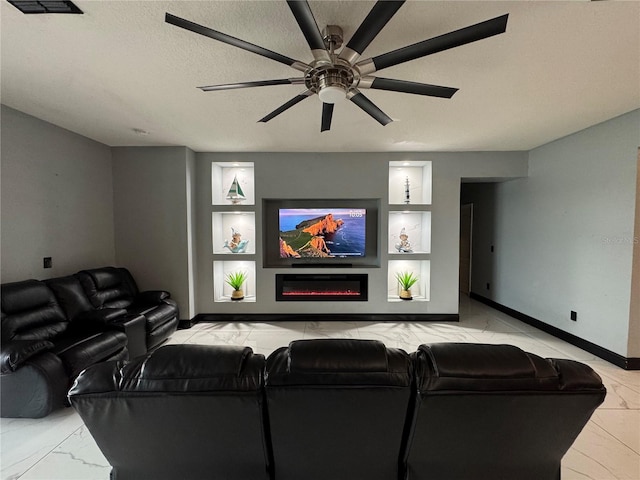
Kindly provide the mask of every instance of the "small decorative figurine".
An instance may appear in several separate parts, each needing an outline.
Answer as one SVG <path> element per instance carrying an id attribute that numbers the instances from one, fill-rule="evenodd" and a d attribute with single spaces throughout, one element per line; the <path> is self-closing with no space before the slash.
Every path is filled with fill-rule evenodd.
<path id="1" fill-rule="evenodd" d="M 395 247 L 399 253 L 413 253 L 410 242 L 408 240 L 408 236 L 404 227 L 403 227 L 399 236 L 400 240 L 400 242 L 395 245 Z"/>
<path id="2" fill-rule="evenodd" d="M 225 240 L 224 247 L 229 249 L 233 253 L 244 253 L 247 247 L 248 240 L 241 240 L 241 233 L 237 232 L 233 227 L 231 229 L 232 233 L 232 237 L 231 241 Z"/>
<path id="3" fill-rule="evenodd" d="M 242 190 L 238 181 L 237 176 L 234 176 L 234 178 L 227 195 L 226 199 L 231 201 L 233 204 L 237 204 L 245 200 L 246 200 L 245 196 Z"/>
<path id="4" fill-rule="evenodd" d="M 408 175 L 405 179 L 405 198 L 404 203 L 406 204 L 410 204 L 410 187 Z"/>

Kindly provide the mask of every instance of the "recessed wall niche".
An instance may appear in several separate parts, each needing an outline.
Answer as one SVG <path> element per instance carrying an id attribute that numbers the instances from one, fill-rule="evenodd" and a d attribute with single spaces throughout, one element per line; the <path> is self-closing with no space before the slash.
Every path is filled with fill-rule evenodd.
<path id="1" fill-rule="evenodd" d="M 254 164 L 251 162 L 213 162 L 211 166 L 212 188 L 212 205 L 255 205 L 255 195 Z"/>
<path id="2" fill-rule="evenodd" d="M 389 204 L 394 205 L 404 204 L 405 205 L 430 205 L 432 201 L 432 162 L 428 161 L 389 161 Z"/>

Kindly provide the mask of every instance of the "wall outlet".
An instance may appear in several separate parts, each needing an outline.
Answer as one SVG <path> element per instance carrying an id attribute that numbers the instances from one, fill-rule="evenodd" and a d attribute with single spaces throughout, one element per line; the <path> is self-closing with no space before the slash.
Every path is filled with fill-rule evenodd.
<path id="1" fill-rule="evenodd" d="M 494 245 L 491 245 L 490 248 L 490 252 L 493 253 L 494 251 Z"/>
<path id="2" fill-rule="evenodd" d="M 487 283 L 486 285 L 486 289 L 489 290 L 490 290 L 490 283 Z"/>
<path id="3" fill-rule="evenodd" d="M 573 321 L 577 321 L 577 312 L 575 311 L 571 311 L 570 314 L 570 319 Z"/>
<path id="4" fill-rule="evenodd" d="M 43 268 L 52 268 L 52 257 L 44 257 L 43 260 Z"/>

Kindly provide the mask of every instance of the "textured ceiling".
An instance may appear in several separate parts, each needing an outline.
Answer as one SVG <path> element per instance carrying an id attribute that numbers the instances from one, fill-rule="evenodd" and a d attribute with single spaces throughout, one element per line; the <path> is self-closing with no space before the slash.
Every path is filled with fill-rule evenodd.
<path id="1" fill-rule="evenodd" d="M 265 124 L 256 121 L 303 90 L 303 86 L 275 86 L 219 92 L 201 92 L 196 86 L 300 76 L 299 72 L 282 64 L 164 23 L 165 11 L 306 62 L 313 60 L 300 29 L 284 1 L 75 1 L 85 15 L 23 15 L 6 1 L 1 1 L 1 103 L 112 146 L 135 145 L 185 145 L 197 151 L 419 151 L 526 150 L 640 107 L 640 1 L 589 2 L 577 1 L 407 1 L 363 54 L 363 59 L 508 13 L 507 33 L 382 70 L 380 76 L 460 88 L 452 100 L 374 90 L 363 92 L 395 121 L 383 127 L 350 102 L 336 104 L 331 131 L 320 133 L 321 101 L 314 95 Z M 341 25 L 348 40 L 375 2 L 365 1 L 310 1 L 310 5 L 320 28 L 327 24 Z M 141 136 L 136 128 L 149 133 Z"/>

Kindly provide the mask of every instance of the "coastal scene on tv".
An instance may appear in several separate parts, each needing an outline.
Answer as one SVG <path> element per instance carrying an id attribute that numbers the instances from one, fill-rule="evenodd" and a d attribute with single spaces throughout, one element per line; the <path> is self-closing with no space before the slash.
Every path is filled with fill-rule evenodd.
<path id="1" fill-rule="evenodd" d="M 365 253 L 366 227 L 366 209 L 334 208 L 326 209 L 314 208 L 312 209 L 279 209 L 280 258 L 345 257 L 364 257 Z"/>

